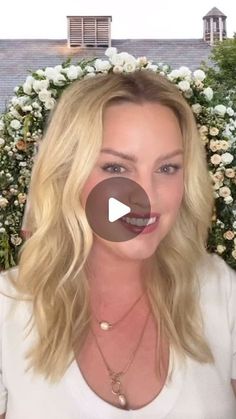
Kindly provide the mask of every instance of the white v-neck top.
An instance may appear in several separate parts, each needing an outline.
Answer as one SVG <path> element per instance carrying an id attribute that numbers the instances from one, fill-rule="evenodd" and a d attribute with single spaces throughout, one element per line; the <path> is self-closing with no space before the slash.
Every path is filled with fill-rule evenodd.
<path id="1" fill-rule="evenodd" d="M 97 395 L 89 386 L 82 374 L 75 359 L 71 364 L 58 384 L 52 385 L 41 376 L 34 376 L 31 371 L 25 372 L 24 370 L 28 364 L 24 359 L 24 354 L 32 342 L 32 335 L 24 338 L 24 327 L 30 315 L 30 303 L 22 301 L 17 302 L 0 294 L 0 414 L 7 411 L 5 419 L 158 419 L 236 419 L 236 401 L 231 384 L 231 378 L 236 379 L 236 273 L 217 255 L 208 255 L 198 268 L 201 282 L 201 293 L 200 302 L 204 323 L 204 331 L 215 358 L 215 365 L 198 363 L 188 356 L 186 366 L 182 368 L 170 347 L 169 373 L 174 360 L 174 370 L 171 381 L 167 380 L 161 391 L 156 398 L 142 408 L 131 410 L 124 410 L 110 404 Z M 0 274 L 0 290 L 11 292 L 10 286 L 7 280 L 7 272 Z M 17 273 L 17 268 L 12 269 Z"/>

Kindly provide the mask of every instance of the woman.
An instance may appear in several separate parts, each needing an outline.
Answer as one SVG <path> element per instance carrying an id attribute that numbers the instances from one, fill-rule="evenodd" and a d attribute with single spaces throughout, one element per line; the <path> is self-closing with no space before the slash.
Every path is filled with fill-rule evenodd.
<path id="1" fill-rule="evenodd" d="M 1 276 L 2 339 L 0 413 L 6 412 L 6 419 L 30 418 L 91 419 L 106 418 L 233 419 L 236 413 L 236 400 L 234 394 L 236 378 L 236 274 L 218 255 L 210 255 L 206 249 L 214 202 L 213 192 L 205 155 L 191 110 L 175 86 L 164 78 L 149 71 L 139 71 L 129 74 L 109 74 L 74 82 L 62 95 L 50 120 L 33 168 L 30 192 L 30 207 L 27 220 L 31 235 L 23 247 L 18 265 Z M 157 223 L 146 235 L 147 224 L 141 233 L 128 240 L 107 240 L 91 228 L 86 211 L 86 205 L 91 194 L 100 182 L 116 177 L 133 181 L 142 187 L 148 196 L 151 210 L 159 216 L 150 217 L 146 223 Z M 139 221 L 134 218 L 125 221 L 138 225 Z M 135 204 L 138 208 L 142 203 L 137 195 Z"/>

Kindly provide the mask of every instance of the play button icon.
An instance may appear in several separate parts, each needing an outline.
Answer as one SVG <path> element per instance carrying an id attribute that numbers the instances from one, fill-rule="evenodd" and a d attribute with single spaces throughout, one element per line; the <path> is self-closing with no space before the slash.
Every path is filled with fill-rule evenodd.
<path id="1" fill-rule="evenodd" d="M 148 196 L 142 187 L 137 183 L 127 178 L 117 176 L 106 179 L 100 182 L 92 189 L 87 198 L 85 205 L 86 216 L 90 226 L 94 233 L 104 239 L 115 242 L 126 241 L 131 239 L 142 233 L 146 225 L 149 218 L 151 208 Z"/>
<path id="2" fill-rule="evenodd" d="M 119 219 L 125 215 L 131 212 L 131 208 L 114 198 L 109 198 L 109 201 L 108 218 L 110 222 L 113 222 Z"/>

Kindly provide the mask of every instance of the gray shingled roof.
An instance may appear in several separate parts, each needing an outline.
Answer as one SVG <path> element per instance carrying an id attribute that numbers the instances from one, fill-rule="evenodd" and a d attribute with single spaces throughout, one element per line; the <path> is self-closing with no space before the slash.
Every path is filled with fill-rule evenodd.
<path id="1" fill-rule="evenodd" d="M 202 18 L 209 17 L 218 17 L 220 16 L 227 17 L 226 15 L 221 12 L 218 8 L 214 7 Z"/>
<path id="2" fill-rule="evenodd" d="M 73 63 L 83 58 L 96 57 L 104 57 L 105 47 L 94 48 L 92 47 L 82 48 L 77 47 L 69 48 L 67 45 L 67 40 L 41 40 L 37 39 L 31 40 L 29 39 L 25 40 L 19 39 L 17 40 L 0 40 L 0 113 L 5 111 L 5 106 L 14 93 L 13 90 L 15 86 L 23 83 L 29 74 L 28 70 L 36 71 L 37 69 L 60 64 L 70 56 Z M 129 39 L 115 40 L 112 40 L 112 46 L 117 48 L 119 52 L 125 51 L 137 57 L 141 56 L 145 56 L 154 62 L 162 62 L 171 65 L 172 69 L 181 66 L 187 66 L 193 70 L 199 67 L 202 60 L 209 62 L 208 58 L 211 51 L 211 47 L 201 39 Z"/>

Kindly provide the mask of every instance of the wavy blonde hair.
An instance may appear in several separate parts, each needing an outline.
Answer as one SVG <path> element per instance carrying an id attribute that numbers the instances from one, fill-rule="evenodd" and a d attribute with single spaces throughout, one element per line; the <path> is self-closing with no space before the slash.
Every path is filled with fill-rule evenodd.
<path id="1" fill-rule="evenodd" d="M 96 162 L 102 145 L 103 119 L 104 110 L 109 104 L 124 101 L 140 104 L 147 101 L 161 104 L 172 109 L 178 119 L 183 137 L 184 159 L 184 195 L 175 224 L 159 245 L 153 257 L 153 267 L 152 274 L 146 278 L 149 302 L 158 328 L 158 345 L 160 340 L 161 333 L 165 333 L 176 354 L 184 361 L 187 355 L 199 362 L 214 362 L 214 358 L 203 333 L 203 321 L 199 306 L 199 279 L 196 273 L 196 267 L 207 254 L 206 244 L 211 224 L 214 202 L 212 184 L 209 174 L 204 147 L 201 142 L 191 109 L 177 88 L 164 77 L 149 71 L 138 71 L 128 74 L 101 74 L 96 77 L 73 82 L 62 94 L 50 119 L 33 167 L 29 195 L 30 205 L 27 222 L 31 235 L 21 248 L 16 279 L 9 275 L 10 280 L 19 294 L 18 299 L 29 299 L 32 303 L 31 329 L 36 327 L 38 339 L 28 352 L 29 367 L 54 383 L 60 380 L 77 353 L 81 350 L 89 330 L 90 316 L 88 278 L 85 264 L 93 243 L 93 235 L 79 198 L 82 189 Z M 162 366 L 159 347 L 157 354 L 159 361 L 158 372 Z"/>

